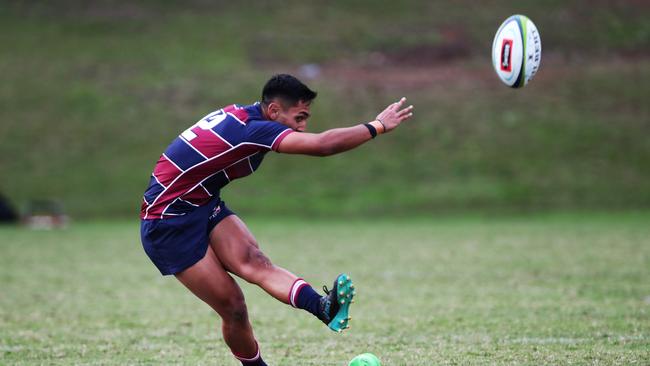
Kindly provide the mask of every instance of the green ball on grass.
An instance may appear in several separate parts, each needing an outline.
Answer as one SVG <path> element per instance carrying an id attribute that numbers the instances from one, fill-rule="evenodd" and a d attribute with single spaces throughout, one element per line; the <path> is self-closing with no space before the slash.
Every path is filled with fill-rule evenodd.
<path id="1" fill-rule="evenodd" d="M 365 353 L 357 356 L 352 359 L 348 365 L 349 366 L 381 366 L 380 360 L 374 355 L 370 353 Z"/>

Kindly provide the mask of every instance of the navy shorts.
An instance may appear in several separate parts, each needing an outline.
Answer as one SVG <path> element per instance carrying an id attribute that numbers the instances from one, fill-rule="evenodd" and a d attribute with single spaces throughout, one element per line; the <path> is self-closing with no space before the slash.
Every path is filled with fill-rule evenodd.
<path id="1" fill-rule="evenodd" d="M 209 242 L 209 233 L 221 220 L 234 213 L 228 209 L 223 201 L 216 199 L 203 206 L 197 207 L 194 211 L 185 215 L 166 219 L 155 219 L 141 220 L 141 238 L 144 250 L 154 264 L 163 275 L 169 275 L 178 273 L 192 266 L 205 256 Z"/>

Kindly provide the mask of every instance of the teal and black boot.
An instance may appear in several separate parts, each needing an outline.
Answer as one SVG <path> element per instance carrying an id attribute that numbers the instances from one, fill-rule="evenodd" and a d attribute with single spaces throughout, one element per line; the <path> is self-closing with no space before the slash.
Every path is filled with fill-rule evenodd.
<path id="1" fill-rule="evenodd" d="M 349 322 L 351 318 L 349 315 L 349 306 L 354 302 L 353 298 L 355 294 L 354 286 L 349 275 L 344 274 L 340 274 L 334 282 L 331 290 L 328 290 L 326 286 L 322 287 L 326 294 L 320 300 L 319 309 L 320 313 L 319 317 L 328 327 L 334 331 L 339 332 L 349 328 Z"/>

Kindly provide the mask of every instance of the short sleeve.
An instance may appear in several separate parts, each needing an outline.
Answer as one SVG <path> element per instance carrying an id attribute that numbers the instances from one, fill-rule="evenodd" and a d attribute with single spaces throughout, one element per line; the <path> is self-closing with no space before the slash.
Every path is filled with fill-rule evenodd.
<path id="1" fill-rule="evenodd" d="M 294 131 L 284 125 L 277 122 L 269 121 L 250 121 L 247 126 L 247 141 L 253 143 L 264 146 L 277 152 L 277 148 L 282 140 L 288 135 Z"/>

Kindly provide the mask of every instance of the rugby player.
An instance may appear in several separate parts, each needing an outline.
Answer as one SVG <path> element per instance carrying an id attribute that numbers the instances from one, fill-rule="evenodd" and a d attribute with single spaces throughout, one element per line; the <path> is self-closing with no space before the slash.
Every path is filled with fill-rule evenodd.
<path id="1" fill-rule="evenodd" d="M 223 338 L 233 354 L 245 366 L 265 365 L 250 323 L 243 294 L 232 274 L 260 287 L 281 302 L 310 312 L 334 330 L 339 332 L 348 327 L 348 310 L 354 294 L 354 287 L 349 276 L 342 274 L 335 279 L 333 287 L 321 296 L 304 280 L 271 262 L 265 255 L 243 221 L 230 210 L 220 198 L 220 190 L 233 180 L 250 175 L 258 168 L 267 152 L 328 156 L 352 149 L 378 136 L 394 129 L 412 116 L 413 105 L 403 108 L 405 98 L 391 104 L 372 121 L 345 128 L 334 128 L 321 133 L 306 133 L 307 123 L 311 115 L 310 106 L 317 94 L 292 75 L 280 74 L 272 77 L 263 88 L 261 101 L 251 105 L 233 105 L 214 111 L 183 132 L 169 145 L 156 164 L 141 205 L 141 239 L 145 251 L 162 275 L 173 275 L 194 294 L 214 309 L 222 319 Z"/>

